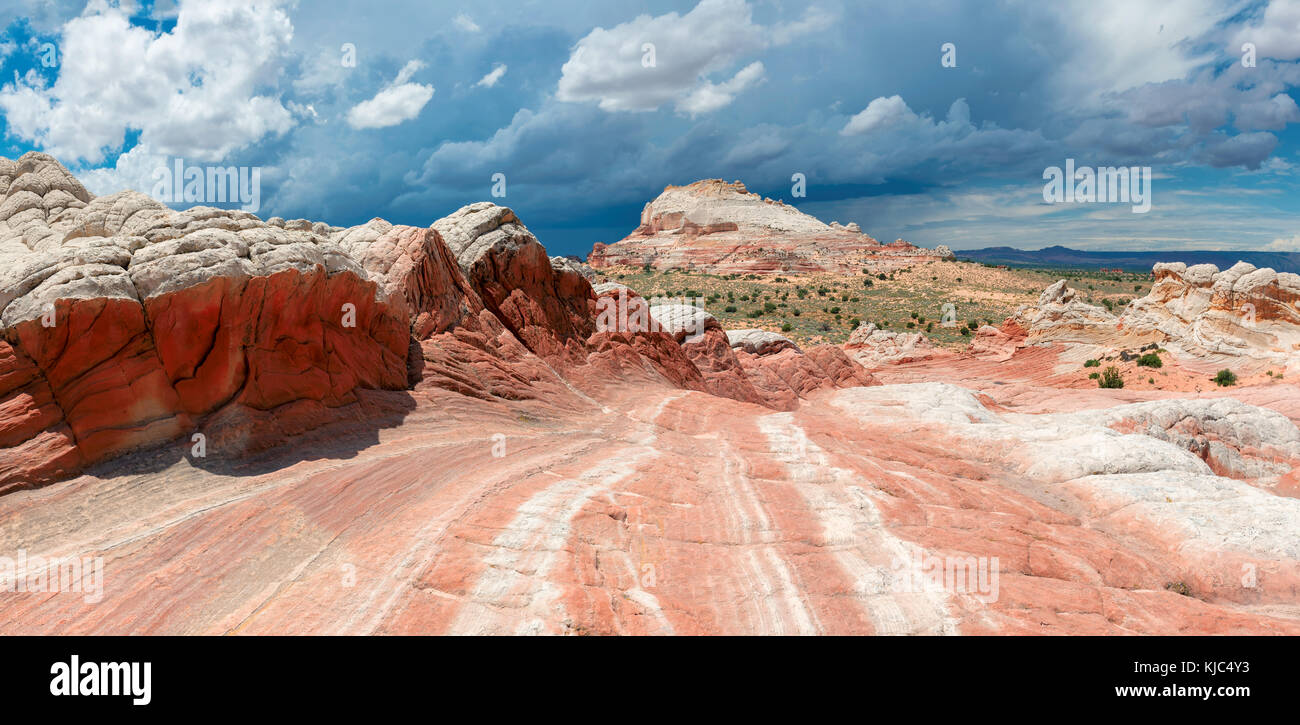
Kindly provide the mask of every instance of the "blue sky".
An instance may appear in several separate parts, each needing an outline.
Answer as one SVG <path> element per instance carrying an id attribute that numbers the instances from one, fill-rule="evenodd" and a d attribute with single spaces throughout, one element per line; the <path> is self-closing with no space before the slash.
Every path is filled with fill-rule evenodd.
<path id="1" fill-rule="evenodd" d="M 261 167 L 263 216 L 301 217 L 349 226 L 375 217 L 423 226 L 469 202 L 491 198 L 494 173 L 506 175 L 505 199 L 553 253 L 585 254 L 595 241 L 615 242 L 636 227 L 642 206 L 668 185 L 721 176 L 827 220 L 855 221 L 876 238 L 954 247 L 1063 245 L 1086 249 L 1300 249 L 1296 169 L 1300 162 L 1300 1 L 1129 0 L 852 2 L 836 0 L 706 0 L 600 3 L 571 0 L 466 3 L 221 0 L 144 2 L 0 0 L 0 154 L 12 157 L 35 148 L 56 155 L 98 195 L 128 188 L 150 193 L 154 170 L 180 156 L 188 163 Z M 1043 171 L 1068 159 L 1080 166 L 1150 166 L 1153 174 L 1151 212 L 1135 215 L 1127 204 L 1046 204 Z M 807 197 L 792 197 L 793 174 L 807 177 Z M 1246 42 L 1256 48 L 1253 68 L 1241 63 Z M 955 66 L 941 63 L 946 42 L 955 48 Z"/>

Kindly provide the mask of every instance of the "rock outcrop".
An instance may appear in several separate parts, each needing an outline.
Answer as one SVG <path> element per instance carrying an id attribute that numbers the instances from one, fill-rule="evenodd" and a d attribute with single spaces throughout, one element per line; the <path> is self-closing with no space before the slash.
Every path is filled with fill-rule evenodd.
<path id="1" fill-rule="evenodd" d="M 1155 282 L 1148 296 L 1134 300 L 1118 315 L 1085 302 L 1062 279 L 1045 289 L 1037 304 L 1024 306 L 1003 326 L 1006 335 L 1028 345 L 1049 342 L 1095 346 L 1116 351 L 1134 350 L 1156 346 L 1171 350 L 1185 360 L 1240 364 L 1247 368 L 1279 367 L 1288 372 L 1300 370 L 1300 276 L 1256 268 L 1244 262 L 1222 271 L 1211 265 L 1157 264 L 1154 269 Z"/>
<path id="2" fill-rule="evenodd" d="M 293 404 L 329 409 L 355 402 L 358 389 L 405 389 L 409 328 L 405 299 L 389 297 L 394 285 L 370 272 L 319 229 L 289 229 L 272 226 L 247 213 L 198 207 L 177 213 L 136 192 L 93 198 L 51 157 L 31 152 L 0 167 L 0 263 L 0 316 L 4 341 L 0 354 L 9 364 L 0 404 L 14 414 L 0 453 L 0 490 L 33 485 L 89 464 L 193 433 L 201 420 L 230 405 L 262 412 Z M 275 438 L 242 431 L 250 447 Z"/>
<path id="3" fill-rule="evenodd" d="M 882 271 L 952 257 L 951 251 L 921 249 L 901 240 L 886 245 L 861 232 L 857 224 L 826 224 L 784 203 L 749 193 L 742 183 L 710 179 L 679 187 L 671 186 L 643 208 L 640 226 L 623 240 L 609 245 L 597 243 L 587 261 L 596 270 L 617 266 L 651 267 L 657 269 L 686 269 L 713 274 L 827 272 L 857 274 L 863 270 Z"/>
<path id="4" fill-rule="evenodd" d="M 756 355 L 765 355 L 788 349 L 799 350 L 798 346 L 792 341 L 776 332 L 758 329 L 727 330 L 727 337 L 732 348 Z"/>
<path id="5" fill-rule="evenodd" d="M 851 334 L 844 347 L 853 358 L 869 369 L 890 364 L 897 364 L 929 359 L 948 354 L 933 345 L 923 333 L 909 333 L 880 329 L 873 323 L 861 323 Z"/>
<path id="6" fill-rule="evenodd" d="M 237 457 L 271 446 L 342 415 L 367 391 L 442 388 L 475 398 L 530 399 L 574 386 L 600 389 L 606 381 L 583 370 L 642 375 L 686 389 L 705 390 L 736 399 L 789 410 L 813 384 L 782 387 L 776 396 L 754 389 L 716 320 L 699 310 L 700 332 L 715 338 L 707 353 L 691 346 L 685 318 L 668 306 L 655 308 L 668 333 L 634 330 L 613 336 L 597 330 L 597 298 L 583 265 L 551 256 L 510 210 L 487 202 L 467 206 L 425 228 L 395 226 L 379 218 L 347 229 L 305 220 L 260 219 L 246 212 L 201 206 L 177 212 L 135 191 L 94 198 L 52 157 L 32 152 L 15 161 L 0 159 L 0 412 L 0 492 L 46 483 L 124 454 L 190 438 Z M 833 379 L 859 385 L 853 375 L 837 374 Z"/>

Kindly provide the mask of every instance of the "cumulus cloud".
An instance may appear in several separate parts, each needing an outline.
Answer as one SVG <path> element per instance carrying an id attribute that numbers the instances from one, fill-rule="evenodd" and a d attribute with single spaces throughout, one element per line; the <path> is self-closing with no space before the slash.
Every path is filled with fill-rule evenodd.
<path id="1" fill-rule="evenodd" d="M 1272 152 L 1278 141 L 1277 137 L 1267 132 L 1250 132 L 1224 138 L 1217 138 L 1205 144 L 1198 154 L 1199 161 L 1215 168 L 1225 168 L 1235 166 L 1241 166 L 1251 169 L 1257 169 Z"/>
<path id="2" fill-rule="evenodd" d="M 1296 252 L 1300 252 L 1300 234 L 1296 234 L 1288 238 L 1284 237 L 1275 238 L 1265 249 L 1269 251 Z"/>
<path id="3" fill-rule="evenodd" d="M 898 94 L 890 97 L 879 97 L 871 101 L 866 108 L 852 117 L 841 131 L 842 135 L 858 135 L 917 121 L 917 117 Z"/>
<path id="4" fill-rule="evenodd" d="M 764 26 L 753 23 L 750 6 L 743 0 L 703 0 L 685 16 L 674 12 L 659 16 L 642 15 L 609 29 L 597 27 L 577 43 L 563 69 L 555 97 L 568 102 L 595 102 L 604 111 L 651 111 L 672 103 L 679 111 L 692 115 L 714 111 L 729 104 L 737 93 L 753 85 L 762 75 L 763 65 L 751 62 L 727 81 L 716 85 L 707 77 L 734 67 L 739 59 L 828 25 L 830 15 L 819 9 L 810 10 L 803 20 L 789 25 Z"/>
<path id="5" fill-rule="evenodd" d="M 393 82 L 370 99 L 359 103 L 349 110 L 346 119 L 350 126 L 357 129 L 366 129 L 390 127 L 415 118 L 432 97 L 435 89 L 430 85 L 409 82 L 410 78 L 426 65 L 418 60 L 411 60 L 401 69 Z"/>
<path id="6" fill-rule="evenodd" d="M 148 145 L 140 144 L 125 153 L 119 155 L 113 166 L 86 170 L 78 173 L 78 178 L 89 191 L 97 196 L 106 195 L 126 190 L 132 190 L 147 194 L 152 190 L 155 170 L 169 166 L 169 158 L 165 155 L 152 152 Z"/>
<path id="7" fill-rule="evenodd" d="M 692 116 L 709 113 L 730 104 L 736 95 L 761 82 L 764 76 L 764 65 L 757 61 L 739 70 L 730 80 L 720 84 L 714 84 L 706 80 L 676 105 L 677 109 Z"/>
<path id="8" fill-rule="evenodd" d="M 294 28 L 279 1 L 232 0 L 219 3 L 188 3 L 181 7 L 174 30 L 161 34 L 129 24 L 129 8 L 92 0 L 81 15 L 64 23 L 59 30 L 60 62 L 57 79 L 48 87 L 30 76 L 0 87 L 0 110 L 6 118 L 10 133 L 68 161 L 102 162 L 106 151 L 123 147 L 128 130 L 140 131 L 140 140 L 158 153 L 215 160 L 268 136 L 282 134 L 294 126 L 292 115 L 274 95 L 260 91 L 276 78 Z"/>
<path id="9" fill-rule="evenodd" d="M 480 79 L 475 85 L 489 88 L 494 87 L 499 80 L 504 76 L 507 71 L 507 66 L 504 64 L 500 64 L 487 74 Z"/>
<path id="10" fill-rule="evenodd" d="M 1300 58 L 1300 0 L 1271 0 L 1264 9 L 1262 16 L 1254 18 L 1252 22 L 1238 30 L 1234 36 L 1233 50 L 1237 52 L 1244 43 L 1253 43 L 1256 47 L 1257 58 L 1271 58 L 1281 60 L 1292 60 Z"/>

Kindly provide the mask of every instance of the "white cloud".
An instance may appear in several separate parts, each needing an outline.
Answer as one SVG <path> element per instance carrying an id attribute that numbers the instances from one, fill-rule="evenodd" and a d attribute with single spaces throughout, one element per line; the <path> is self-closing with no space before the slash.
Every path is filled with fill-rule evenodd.
<path id="1" fill-rule="evenodd" d="M 707 81 L 693 90 L 689 96 L 677 103 L 676 109 L 692 116 L 708 113 L 730 104 L 736 95 L 762 81 L 764 74 L 764 65 L 760 62 L 756 61 L 737 72 L 731 80 L 716 85 Z"/>
<path id="2" fill-rule="evenodd" d="M 90 192 L 98 196 L 106 195 L 126 190 L 132 190 L 147 194 L 152 190 L 154 170 L 168 166 L 169 160 L 166 155 L 153 153 L 146 144 L 139 144 L 127 152 L 119 155 L 114 166 L 78 171 L 76 176 Z"/>
<path id="3" fill-rule="evenodd" d="M 293 125 L 292 115 L 276 97 L 259 93 L 259 87 L 275 81 L 294 31 L 280 1 L 227 0 L 220 3 L 187 3 L 181 8 L 175 28 L 164 35 L 129 24 L 128 7 L 111 6 L 104 0 L 90 0 L 83 14 L 64 23 L 59 32 L 60 63 L 58 79 L 48 88 L 32 80 L 16 81 L 0 87 L 0 109 L 8 123 L 11 134 L 69 162 L 80 159 L 98 164 L 108 149 L 121 148 L 128 130 L 139 130 L 140 142 L 163 154 L 215 161 L 266 136 L 286 133 Z"/>
<path id="4" fill-rule="evenodd" d="M 504 64 L 500 64 L 487 74 L 480 79 L 475 85 L 489 88 L 494 87 L 499 80 L 504 76 L 507 71 L 507 66 Z"/>
<path id="5" fill-rule="evenodd" d="M 649 111 L 674 103 L 679 111 L 694 114 L 712 111 L 729 104 L 736 93 L 755 83 L 763 65 L 751 63 L 729 81 L 715 85 L 707 77 L 734 67 L 739 59 L 825 26 L 830 16 L 819 10 L 809 11 L 804 20 L 789 25 L 763 26 L 753 23 L 749 6 L 744 0 L 703 0 L 685 16 L 674 12 L 655 17 L 643 15 L 609 29 L 596 28 L 578 42 L 563 68 L 555 97 L 566 102 L 595 102 L 605 111 Z M 655 62 L 651 65 L 646 60 L 652 51 Z"/>
<path id="6" fill-rule="evenodd" d="M 476 33 L 481 30 L 480 26 L 471 18 L 464 13 L 460 13 L 454 17 L 453 22 L 455 25 L 466 32 Z"/>
<path id="7" fill-rule="evenodd" d="M 1296 234 L 1289 238 L 1276 238 L 1268 245 L 1264 249 L 1268 251 L 1300 252 L 1300 234 Z"/>
<path id="8" fill-rule="evenodd" d="M 1239 52 L 1242 45 L 1248 42 L 1256 45 L 1257 58 L 1271 58 L 1279 60 L 1292 60 L 1300 58 L 1300 0 L 1272 0 L 1266 7 L 1260 22 L 1240 29 L 1235 36 L 1233 46 L 1230 51 Z"/>
<path id="9" fill-rule="evenodd" d="M 357 104 L 347 113 L 347 123 L 355 129 L 383 128 L 396 125 L 415 118 L 432 97 L 435 89 L 430 85 L 408 82 L 414 73 L 426 66 L 418 60 L 411 60 L 401 69 L 393 82 L 370 99 Z"/>
<path id="10" fill-rule="evenodd" d="M 865 109 L 853 116 L 841 131 L 842 135 L 859 135 L 890 128 L 901 124 L 914 122 L 919 118 L 907 105 L 899 95 L 888 97 L 879 97 L 871 101 Z"/>

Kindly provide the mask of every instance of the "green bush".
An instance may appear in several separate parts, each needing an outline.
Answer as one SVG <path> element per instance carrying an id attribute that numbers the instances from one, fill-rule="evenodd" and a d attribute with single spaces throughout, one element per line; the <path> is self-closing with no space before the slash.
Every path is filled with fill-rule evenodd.
<path id="1" fill-rule="evenodd" d="M 789 332 L 793 329 L 792 324 L 788 322 L 783 322 L 781 329 L 784 332 Z"/>
<path id="2" fill-rule="evenodd" d="M 731 313 L 735 313 L 738 309 L 733 305 L 729 305 L 724 308 L 724 312 Z"/>
<path id="3" fill-rule="evenodd" d="M 1220 386 L 1229 386 L 1234 385 L 1237 381 L 1237 376 L 1231 371 L 1227 369 L 1224 369 L 1219 371 L 1213 379 L 1213 382 Z"/>
<path id="4" fill-rule="evenodd" d="M 1089 374 L 1089 379 L 1091 379 L 1095 380 L 1100 378 L 1100 374 L 1101 373 L 1093 372 Z"/>
<path id="5" fill-rule="evenodd" d="M 1153 368 L 1161 368 L 1163 364 L 1158 354 L 1154 353 L 1147 353 L 1138 358 L 1136 365 Z"/>
<path id="6" fill-rule="evenodd" d="M 1091 367 L 1100 367 L 1100 361 L 1096 359 L 1088 359 L 1084 364 L 1084 368 Z"/>
<path id="7" fill-rule="evenodd" d="M 1099 388 L 1108 388 L 1115 389 L 1124 387 L 1124 383 L 1118 367 L 1110 366 L 1106 368 L 1098 382 Z"/>

